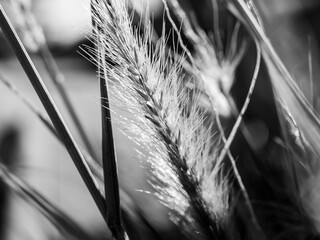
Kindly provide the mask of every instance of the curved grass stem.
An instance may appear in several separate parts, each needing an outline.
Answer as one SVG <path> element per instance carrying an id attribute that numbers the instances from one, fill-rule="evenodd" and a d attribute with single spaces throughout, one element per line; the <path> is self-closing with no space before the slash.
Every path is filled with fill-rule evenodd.
<path id="1" fill-rule="evenodd" d="M 259 235 L 261 239 L 265 239 L 265 236 L 259 223 L 254 212 L 254 210 L 250 200 L 249 195 L 243 182 L 240 174 L 237 167 L 236 162 L 230 150 L 228 148 L 227 153 L 227 154 L 231 163 L 232 167 L 234 173 L 244 198 L 245 204 L 249 212 L 250 216 L 250 220 L 252 224 L 255 229 L 257 234 L 259 234 Z M 217 125 L 223 141 L 226 145 L 227 141 L 218 113 L 216 112 L 215 116 Z"/>
<path id="2" fill-rule="evenodd" d="M 249 105 L 255 86 L 256 82 L 259 72 L 261 60 L 261 49 L 257 42 L 256 41 L 257 56 L 256 63 L 251 83 L 244 103 L 241 109 L 237 119 L 225 144 L 220 154 L 217 162 L 219 163 L 222 162 L 226 155 L 233 141 L 242 121 L 242 119 Z"/>

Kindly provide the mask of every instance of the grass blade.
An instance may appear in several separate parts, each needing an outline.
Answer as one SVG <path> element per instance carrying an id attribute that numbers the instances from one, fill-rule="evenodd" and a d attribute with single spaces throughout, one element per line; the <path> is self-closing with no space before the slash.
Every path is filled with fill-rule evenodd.
<path id="1" fill-rule="evenodd" d="M 74 107 L 64 85 L 65 80 L 64 76 L 60 71 L 58 66 L 46 44 L 44 43 L 39 50 L 39 54 L 43 61 L 46 68 L 62 99 L 64 104 L 72 119 L 79 134 L 89 153 L 94 159 L 98 159 L 96 155 L 93 147 L 86 133 L 78 115 L 76 112 Z"/>
<path id="2" fill-rule="evenodd" d="M 24 96 L 6 77 L 2 74 L 0 72 L 0 81 L 13 93 L 33 112 L 48 129 L 49 131 L 59 139 L 60 139 L 59 135 L 57 133 L 51 123 L 49 119 L 45 116 L 33 105 L 31 101 Z"/>
<path id="3" fill-rule="evenodd" d="M 103 67 L 99 67 L 99 78 L 101 98 L 102 138 L 102 157 L 104 177 L 105 195 L 106 202 L 107 208 L 107 213 L 108 225 L 110 229 L 116 238 L 117 239 L 125 239 L 125 235 L 124 231 L 121 226 L 120 205 L 119 188 L 117 168 L 117 162 L 115 150 L 114 142 L 111 119 L 109 100 L 106 77 L 104 73 Z M 103 66 L 106 66 L 104 59 L 104 54 L 100 53 L 100 61 Z"/>
<path id="4" fill-rule="evenodd" d="M 106 220 L 106 208 L 103 196 L 99 190 L 96 182 L 76 143 L 70 133 L 51 97 L 42 80 L 39 74 L 35 68 L 28 54 L 22 44 L 19 38 L 14 30 L 1 5 L 0 6 L 0 26 L 6 37 L 12 46 L 18 58 L 18 59 L 43 105 L 47 112 L 53 124 L 64 143 L 67 150 L 78 170 L 98 208 L 105 220 Z"/>
<path id="5" fill-rule="evenodd" d="M 40 213 L 46 217 L 60 232 L 74 239 L 92 239 L 92 237 L 80 226 L 60 209 L 54 205 L 38 192 L 18 177 L 10 172 L 9 169 L 2 164 L 0 164 L 0 179 L 7 185 L 17 194 L 24 200 L 33 205 L 38 209 Z"/>
<path id="6" fill-rule="evenodd" d="M 123 190 L 119 189 L 122 201 L 121 204 L 121 211 L 124 215 L 124 224 L 137 232 L 143 231 L 143 233 L 148 233 L 153 235 L 157 239 L 161 239 L 160 236 L 154 228 L 148 221 L 140 209 L 132 199 Z M 0 81 L 22 101 L 40 120 L 44 125 L 63 146 L 63 142 L 52 125 L 49 119 L 45 116 L 34 106 L 32 102 L 23 95 L 5 76 L 0 73 Z M 90 168 L 97 179 L 98 183 L 102 185 L 104 181 L 103 170 L 100 164 L 89 155 L 85 150 L 81 149 L 82 152 Z M 67 221 L 67 218 L 63 217 L 64 221 Z M 81 231 L 76 231 L 80 234 L 81 234 Z M 87 235 L 82 234 L 83 237 Z"/>
<path id="7" fill-rule="evenodd" d="M 262 47 L 262 53 L 268 67 L 272 82 L 274 88 L 277 96 L 286 104 L 289 110 L 311 146 L 311 148 L 318 158 L 320 155 L 319 147 L 320 137 L 320 123 L 319 116 L 316 114 L 311 105 L 303 94 L 284 64 L 279 57 L 268 38 L 260 22 L 259 17 L 250 11 L 252 4 L 249 7 L 244 0 L 235 0 L 230 3 L 230 9 L 238 15 L 246 25 L 249 30 Z M 277 76 L 282 76 L 280 81 Z"/>
<path id="8" fill-rule="evenodd" d="M 32 13 L 30 1 L 11 0 L 9 4 L 19 20 L 16 24 L 16 30 L 22 38 L 24 44 L 26 48 L 29 52 L 37 53 L 42 60 L 44 64 L 45 68 L 49 74 L 61 97 L 65 106 L 71 117 L 78 131 L 81 138 L 90 154 L 96 159 L 95 153 L 87 135 L 86 134 L 78 116 L 77 115 L 69 96 L 64 85 L 65 80 L 64 76 L 61 72 L 47 45 L 45 36 L 41 27 L 33 13 Z"/>
<path id="9" fill-rule="evenodd" d="M 28 99 L 11 83 L 9 81 L 5 76 L 0 73 L 0 81 L 22 101 L 26 106 L 26 107 L 30 109 L 32 113 L 34 113 L 54 137 L 64 146 L 63 140 L 60 137 L 57 133 L 54 127 L 48 118 L 48 117 L 43 115 L 40 111 L 40 110 L 35 107 L 32 102 Z M 94 175 L 98 181 L 99 184 L 99 181 L 103 182 L 103 172 L 102 168 L 95 158 L 94 160 L 90 155 L 90 154 L 80 147 L 80 149 L 85 159 Z"/>
<path id="10" fill-rule="evenodd" d="M 92 22 L 93 29 L 98 35 L 94 40 L 98 55 L 98 74 L 100 87 L 101 101 L 101 112 L 102 134 L 102 158 L 104 181 L 105 198 L 107 210 L 107 224 L 113 235 L 118 240 L 129 239 L 122 226 L 119 190 L 117 163 L 113 134 L 108 91 L 107 75 L 104 70 L 107 66 L 105 60 L 105 54 L 99 38 L 99 31 L 97 25 L 93 16 L 96 15 L 94 6 L 95 2 L 91 0 Z"/>
<path id="11" fill-rule="evenodd" d="M 134 139 L 148 151 L 148 155 L 155 179 L 159 181 L 155 187 L 159 194 L 157 195 L 174 213 L 177 218 L 176 223 L 185 226 L 183 230 L 189 239 L 224 239 L 224 234 L 219 225 L 225 215 L 225 202 L 220 205 L 227 193 L 227 188 L 224 181 L 215 181 L 219 176 L 211 172 L 212 161 L 207 169 L 205 162 L 215 159 L 208 148 L 203 149 L 203 143 L 209 143 L 211 136 L 208 130 L 201 128 L 203 121 L 197 107 L 186 106 L 189 101 L 189 94 L 183 91 L 183 82 L 179 74 L 181 69 L 180 61 L 174 61 L 172 57 L 165 55 L 165 38 L 161 38 L 153 49 L 149 51 L 151 38 L 150 28 L 146 27 L 141 38 L 132 28 L 132 22 L 126 13 L 124 1 L 112 1 L 111 6 L 104 6 L 102 0 L 93 6 L 99 14 L 95 16 L 100 32 L 98 40 L 102 41 L 106 59 L 109 64 L 108 68 L 104 68 L 111 80 L 118 80 L 114 86 L 118 103 L 123 105 L 127 110 L 137 116 L 137 122 L 133 121 L 128 130 L 134 134 Z M 215 200 L 209 199 L 209 196 L 214 196 Z M 202 181 L 205 177 L 207 181 Z"/>

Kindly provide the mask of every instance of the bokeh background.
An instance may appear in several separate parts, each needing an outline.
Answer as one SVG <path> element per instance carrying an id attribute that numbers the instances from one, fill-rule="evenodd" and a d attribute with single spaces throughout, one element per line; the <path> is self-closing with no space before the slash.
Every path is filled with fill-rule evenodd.
<path id="1" fill-rule="evenodd" d="M 12 92 L 0 83 L 0 155 L 12 171 L 24 179 L 79 222 L 86 230 L 97 236 L 97 239 L 104 239 L 109 233 L 101 217 L 66 152 L 38 120 Z M 81 44 L 90 44 L 86 38 L 90 32 L 89 0 L 30 0 L 32 10 L 43 29 L 50 48 L 66 80 L 66 85 L 76 109 L 97 152 L 101 146 L 99 95 L 98 83 L 94 66 L 78 53 Z M 320 40 L 320 3 L 316 0 L 257 0 L 256 2 L 263 18 L 267 33 L 279 54 L 293 75 L 298 79 L 302 79 L 300 86 L 309 99 L 313 96 L 314 107 L 319 110 L 320 103 L 315 96 L 319 96 L 319 57 L 318 44 Z M 147 165 L 135 157 L 134 145 L 120 130 L 115 122 L 115 137 L 119 167 L 120 185 L 142 209 L 148 218 L 164 235 L 163 239 L 174 239 L 174 227 L 168 219 L 168 213 L 152 194 L 145 193 L 152 190 L 147 182 Z M 21 239 L 30 240 L 59 239 L 59 235 L 55 230 L 40 214 L 2 186 L 0 197 L 0 239 L 16 240 Z M 0 72 L 13 82 L 19 90 L 44 112 L 24 73 L 12 51 L 9 44 L 1 33 L 0 50 Z M 77 136 L 56 92 L 42 63 L 35 54 L 32 59 L 70 126 L 73 133 Z M 209 31 L 212 26 L 212 15 L 205 6 L 210 0 L 188 0 L 194 6 L 198 17 L 203 27 Z M 260 119 L 251 118 L 252 133 L 258 128 L 262 135 L 257 136 L 257 140 L 266 141 L 271 127 Z M 149 10 L 153 13 L 156 24 L 161 24 L 163 7 L 160 0 L 149 0 Z M 313 88 L 311 89 L 308 57 L 311 53 L 312 59 Z M 148 0 L 133 0 L 138 9 L 144 9 Z M 262 85 L 256 94 L 265 99 Z M 117 114 L 126 115 L 125 109 L 116 109 Z M 241 77 L 246 78 L 245 70 L 248 66 L 244 65 Z M 8 9 L 9 17 L 13 19 L 17 17 Z M 254 113 L 259 110 L 253 106 L 250 111 Z M 6 0 L 1 0 L 0 3 L 6 6 Z"/>

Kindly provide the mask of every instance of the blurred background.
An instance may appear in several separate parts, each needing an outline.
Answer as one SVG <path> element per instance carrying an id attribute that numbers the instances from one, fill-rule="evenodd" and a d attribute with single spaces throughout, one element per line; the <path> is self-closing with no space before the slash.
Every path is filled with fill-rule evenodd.
<path id="1" fill-rule="evenodd" d="M 0 83 L 0 157 L 13 172 L 22 178 L 70 215 L 97 239 L 105 239 L 109 234 L 105 225 L 66 151 L 60 144 L 14 94 Z M 92 142 L 96 152 L 100 152 L 100 117 L 98 81 L 96 77 L 95 67 L 79 54 L 79 46 L 91 43 L 86 39 L 90 32 L 90 12 L 89 0 L 31 0 L 26 2 L 42 28 L 48 44 L 66 80 L 65 84 L 78 113 Z M 316 109 L 320 108 L 319 95 L 319 57 L 318 44 L 320 40 L 320 2 L 316 0 L 255 0 L 263 19 L 267 33 L 279 54 L 291 72 L 297 79 L 301 79 L 301 87 Z M 145 193 L 152 190 L 147 182 L 146 164 L 136 159 L 135 144 L 119 131 L 115 122 L 115 135 L 121 186 L 141 208 L 147 218 L 162 235 L 164 239 L 179 239 L 174 226 L 168 219 L 168 213 L 152 194 Z M 60 239 L 58 233 L 38 212 L 8 190 L 5 186 L 1 186 L 0 201 L 0 239 L 16 240 L 20 239 L 29 240 Z M 29 99 L 43 112 L 44 111 L 3 34 L 0 36 L 0 73 L 4 75 Z M 79 139 L 68 115 L 63 108 L 55 88 L 51 82 L 42 62 L 36 54 L 31 54 L 33 60 L 51 93 L 75 136 Z M 212 27 L 212 14 L 206 6 L 211 4 L 211 0 L 188 0 L 193 5 L 200 23 L 208 32 Z M 269 116 L 251 117 L 252 132 L 257 128 L 264 129 L 263 136 L 257 136 L 257 140 L 267 141 L 272 123 L 263 122 Z M 163 5 L 160 0 L 149 0 L 149 9 L 154 17 L 157 29 L 161 29 Z M 7 0 L 0 1 L 5 8 L 14 24 L 18 24 L 17 14 L 10 7 Z M 138 10 L 144 9 L 148 0 L 132 0 Z M 259 85 L 255 94 L 265 99 L 264 85 Z M 252 106 L 250 111 L 254 115 L 262 105 Z M 241 75 L 249 66 L 242 64 L 239 78 L 247 75 Z M 126 115 L 125 109 L 117 109 L 117 114 Z M 312 60 L 312 75 L 310 71 L 310 55 Z M 310 74 L 314 81 L 310 85 Z"/>

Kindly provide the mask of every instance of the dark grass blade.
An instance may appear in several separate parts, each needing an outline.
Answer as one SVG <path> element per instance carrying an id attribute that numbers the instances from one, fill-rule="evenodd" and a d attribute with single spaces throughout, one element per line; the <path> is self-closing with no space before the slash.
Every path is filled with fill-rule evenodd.
<path id="1" fill-rule="evenodd" d="M 5 76 L 0 73 L 0 81 L 13 93 L 29 108 L 31 112 L 35 114 L 42 123 L 57 140 L 64 146 L 64 143 L 56 131 L 54 127 L 48 118 L 48 117 L 43 115 L 40 110 L 35 107 L 33 103 L 22 94 Z M 103 182 L 103 177 L 102 168 L 96 159 L 92 158 L 92 156 L 83 149 L 80 146 L 80 149 L 83 155 L 91 170 L 97 179 Z"/>
<path id="2" fill-rule="evenodd" d="M 80 136 L 91 156 L 97 159 L 94 153 L 95 153 L 87 135 L 86 134 L 78 116 L 77 115 L 64 84 L 65 80 L 64 76 L 61 72 L 47 45 L 45 37 L 41 28 L 40 24 L 38 24 L 36 18 L 31 11 L 30 6 L 27 1 L 11 1 L 12 9 L 15 9 L 17 12 L 17 16 L 20 20 L 17 26 L 18 30 L 24 37 L 25 40 L 27 35 L 28 37 L 24 44 L 31 45 L 36 45 L 32 47 L 29 46 L 30 51 L 36 52 L 42 60 L 47 71 L 58 91 L 62 99 L 64 104 L 72 119 L 78 131 Z M 34 44 L 28 43 L 30 42 Z"/>
<path id="3" fill-rule="evenodd" d="M 28 54 L 22 44 L 19 38 L 14 30 L 1 5 L 0 6 L 0 25 L 2 30 L 16 53 L 18 59 L 43 105 L 47 112 L 53 124 L 64 143 L 67 150 L 78 170 L 98 208 L 105 220 L 106 220 L 106 207 L 103 196 L 99 190 L 96 182 L 78 147 L 70 133 L 51 97 L 42 80 L 39 74 L 35 68 Z"/>
<path id="4" fill-rule="evenodd" d="M 154 227 L 148 220 L 142 211 L 131 198 L 127 193 L 120 189 L 120 193 L 122 201 L 121 204 L 121 210 L 123 221 L 124 226 L 129 230 L 130 235 L 134 236 L 134 239 L 139 239 L 146 235 L 149 236 L 153 236 L 152 239 L 162 239 L 160 235 Z M 12 83 L 10 83 L 6 77 L 0 73 L 0 81 L 2 81 L 4 85 L 18 97 L 19 97 L 24 104 L 37 116 L 44 125 L 63 146 L 63 142 L 59 136 L 56 132 L 49 119 L 45 116 L 34 106 L 32 102 L 25 97 Z M 103 170 L 100 164 L 95 160 L 87 153 L 81 149 L 82 152 L 90 168 L 97 179 L 98 183 L 102 184 L 104 181 Z M 81 230 L 77 232 L 81 234 Z"/>
<path id="5" fill-rule="evenodd" d="M 119 188 L 117 168 L 117 162 L 114 143 L 112 127 L 109 100 L 107 86 L 107 82 L 103 76 L 99 76 L 101 99 L 101 104 L 102 138 L 102 159 L 104 176 L 105 196 L 107 208 L 107 213 L 108 225 L 110 229 L 116 238 L 117 239 L 124 239 L 124 231 L 121 226 L 120 205 Z M 99 75 L 103 73 L 103 69 L 99 69 Z"/>
<path id="6" fill-rule="evenodd" d="M 94 159 L 98 159 L 96 155 L 93 147 L 86 133 L 78 115 L 75 110 L 64 84 L 65 79 L 51 53 L 46 44 L 43 44 L 39 50 L 39 54 L 43 61 L 46 68 L 62 99 L 64 104 L 72 119 L 79 134 L 89 153 Z"/>
<path id="7" fill-rule="evenodd" d="M 127 193 L 120 189 L 120 193 L 122 201 L 121 204 L 121 210 L 124 226 L 129 229 L 130 236 L 139 236 L 133 239 L 138 239 L 145 235 L 149 236 L 153 236 L 152 239 L 162 239 L 162 238 L 155 228 L 148 220 L 142 211 L 131 198 Z M 0 73 L 0 81 L 2 81 L 4 85 L 18 97 L 40 120 L 44 125 L 63 146 L 63 143 L 59 136 L 56 132 L 49 119 L 45 116 L 34 106 L 32 102 L 25 97 L 5 76 Z M 89 166 L 96 178 L 98 182 L 104 183 L 103 170 L 100 164 L 95 160 L 87 153 L 81 149 L 82 152 Z"/>
<path id="8" fill-rule="evenodd" d="M 99 39 L 99 35 L 95 40 L 95 45 L 98 51 L 98 74 L 100 87 L 101 103 L 101 110 L 102 132 L 102 159 L 104 179 L 105 198 L 107 209 L 107 222 L 109 227 L 114 237 L 118 240 L 122 240 L 129 238 L 122 227 L 121 216 L 119 189 L 118 175 L 116 154 L 115 150 L 112 126 L 110 108 L 108 92 L 108 84 L 106 80 L 107 77 L 104 70 L 106 66 L 103 51 L 100 46 Z M 92 26 L 94 30 L 99 34 L 96 23 L 92 16 Z M 95 0 L 91 0 L 91 10 L 93 15 L 95 10 L 93 6 Z"/>
<path id="9" fill-rule="evenodd" d="M 0 177 L 1 181 L 5 183 L 13 191 L 24 200 L 34 206 L 44 216 L 63 234 L 74 239 L 92 239 L 92 237 L 80 226 L 72 219 L 61 210 L 49 201 L 42 195 L 18 177 L 10 172 L 3 164 L 0 164 Z"/>

